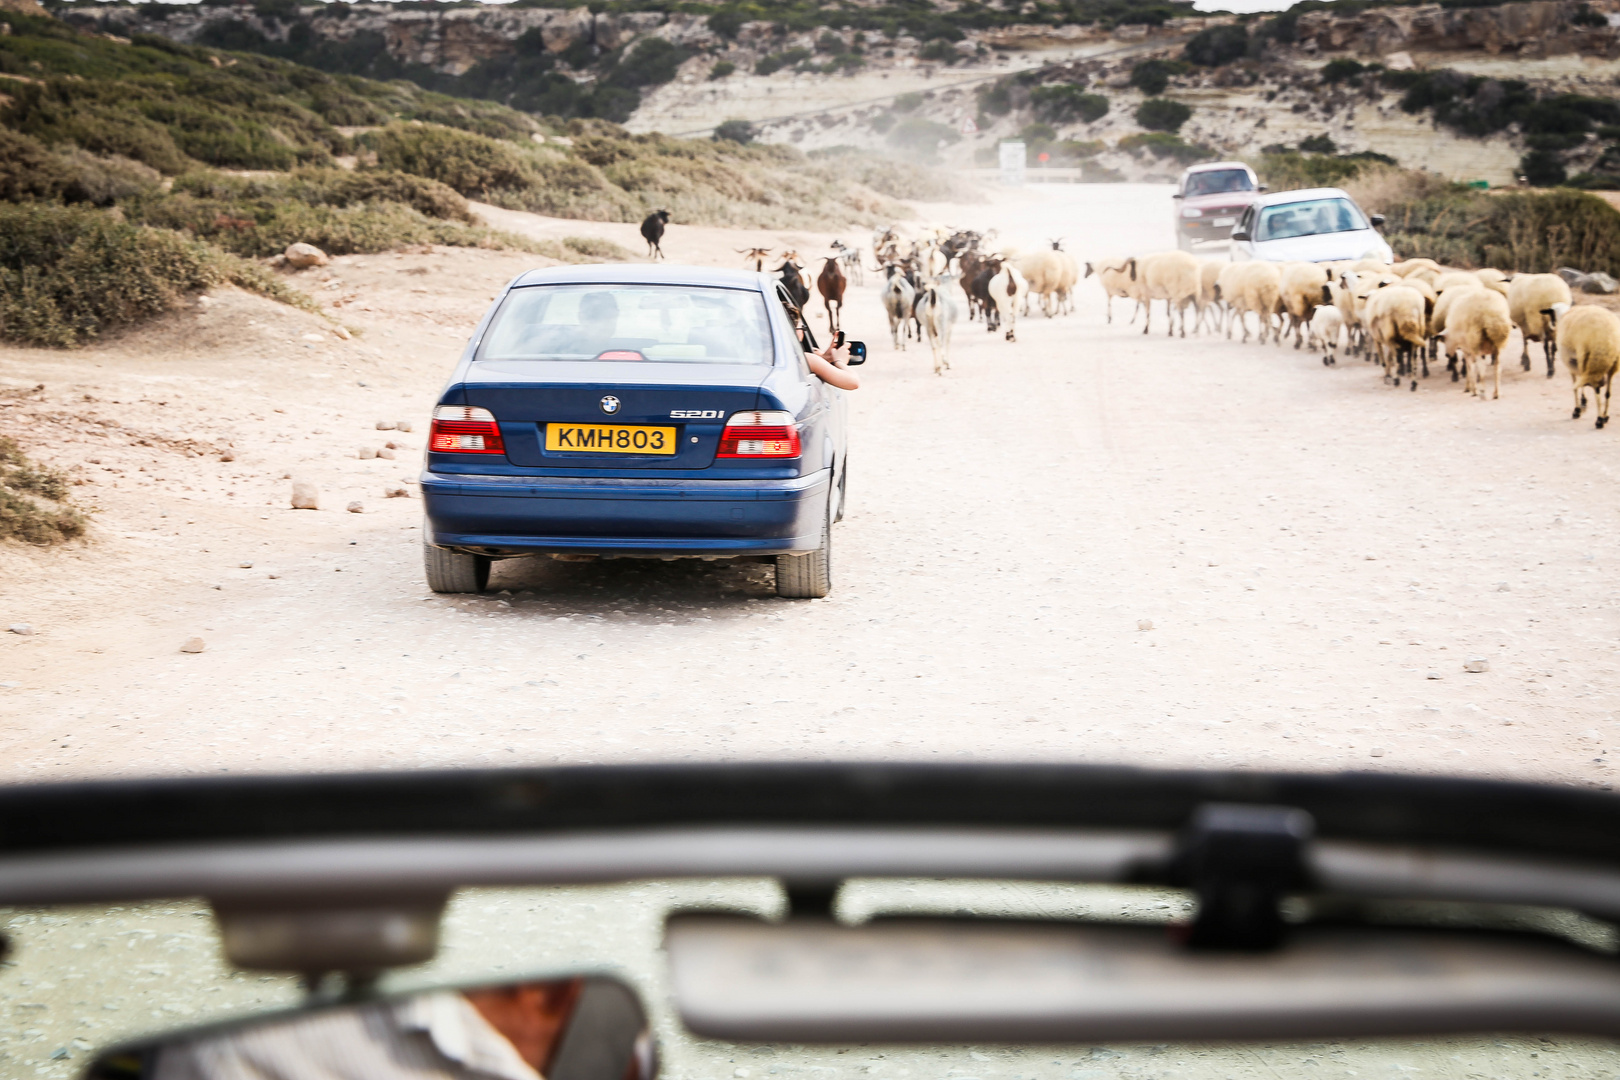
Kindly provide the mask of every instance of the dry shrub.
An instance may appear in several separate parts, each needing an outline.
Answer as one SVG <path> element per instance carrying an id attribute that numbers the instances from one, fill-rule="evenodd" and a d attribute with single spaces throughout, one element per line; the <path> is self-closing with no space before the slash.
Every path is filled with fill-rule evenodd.
<path id="1" fill-rule="evenodd" d="M 1385 213 L 1390 206 L 1443 195 L 1452 190 L 1454 185 L 1443 177 L 1421 170 L 1404 169 L 1379 163 L 1363 166 L 1356 174 L 1339 185 L 1368 213 Z"/>
<path id="2" fill-rule="evenodd" d="M 49 545 L 81 536 L 85 529 L 85 517 L 68 500 L 68 480 L 61 472 L 41 466 L 27 458 L 14 440 L 0 436 L 0 540 L 15 540 L 38 545 Z"/>
<path id="3" fill-rule="evenodd" d="M 209 245 L 172 231 L 130 224 L 119 213 L 44 204 L 0 205 L 0 338 L 23 344 L 56 347 L 78 346 L 112 329 L 132 325 L 176 308 L 189 294 L 226 282 L 313 310 L 314 302 L 285 286 L 264 270 Z"/>
<path id="4" fill-rule="evenodd" d="M 1460 267 L 1493 266 L 1509 272 L 1550 272 L 1563 265 L 1620 276 L 1620 213 L 1600 198 L 1571 189 L 1493 194 L 1454 187 L 1446 193 L 1385 205 L 1386 229 L 1393 247 L 1404 257 L 1428 257 Z"/>

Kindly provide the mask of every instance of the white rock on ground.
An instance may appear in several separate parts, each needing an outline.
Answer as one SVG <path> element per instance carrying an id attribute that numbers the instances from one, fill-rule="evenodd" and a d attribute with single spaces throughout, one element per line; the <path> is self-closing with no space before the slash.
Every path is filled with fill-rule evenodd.
<path id="1" fill-rule="evenodd" d="M 284 254 L 288 265 L 300 269 L 327 265 L 330 260 L 326 253 L 314 245 L 302 242 L 295 242 L 286 248 Z"/>
<path id="2" fill-rule="evenodd" d="M 298 509 L 319 510 L 319 492 L 317 487 L 313 482 L 306 480 L 294 480 L 291 497 L 291 508 Z"/>
<path id="3" fill-rule="evenodd" d="M 31 624 L 23 623 L 9 625 L 9 632 L 24 636 L 31 636 L 36 632 Z"/>
<path id="4" fill-rule="evenodd" d="M 358 457 L 362 460 L 368 460 L 377 458 L 377 449 L 370 447 L 361 447 L 358 451 Z"/>
<path id="5" fill-rule="evenodd" d="M 346 508 L 348 512 L 357 514 L 365 512 L 362 502 L 358 501 L 350 501 Z"/>
<path id="6" fill-rule="evenodd" d="M 394 484 L 386 487 L 384 493 L 386 498 L 408 498 L 410 494 L 409 488 L 405 485 L 401 484 Z"/>
<path id="7" fill-rule="evenodd" d="M 194 654 L 204 652 L 206 648 L 206 642 L 199 636 L 192 636 L 185 641 L 180 647 L 180 651 L 184 653 Z"/>

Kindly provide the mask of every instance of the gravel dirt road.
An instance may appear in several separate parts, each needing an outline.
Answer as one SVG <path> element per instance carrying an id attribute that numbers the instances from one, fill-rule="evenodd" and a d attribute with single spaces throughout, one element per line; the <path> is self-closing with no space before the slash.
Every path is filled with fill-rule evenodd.
<path id="1" fill-rule="evenodd" d="M 1096 281 L 1083 282 L 1075 315 L 1019 319 L 1015 344 L 959 320 L 948 374 L 935 377 L 926 347 L 892 351 L 871 273 L 849 301 L 846 326 L 873 346 L 852 404 L 851 510 L 835 533 L 835 594 L 820 602 L 777 600 L 767 564 L 510 562 L 497 566 L 489 595 L 436 598 L 421 583 L 418 497 L 382 498 L 385 487 L 415 478 L 430 406 L 466 335 L 496 288 L 533 257 L 456 250 L 347 259 L 298 279 L 359 334 L 341 342 L 322 321 L 226 290 L 192 313 L 78 353 L 0 350 L 0 428 L 83 481 L 78 497 L 97 508 L 92 543 L 63 550 L 0 549 L 0 627 L 28 623 L 33 634 L 0 633 L 0 779 L 738 758 L 1038 759 L 1196 766 L 1450 772 L 1609 786 L 1618 749 L 1614 596 L 1615 432 L 1571 420 L 1567 378 L 1508 372 L 1500 402 L 1475 402 L 1440 374 L 1411 392 L 1386 388 L 1371 365 L 1216 339 L 1143 336 L 1121 303 L 1108 326 Z M 679 1076 L 970 1077 L 1265 1076 L 1313 1054 L 1320 1076 L 1467 1075 L 1613 1075 L 1613 1049 L 1529 1039 L 1361 1047 L 1017 1052 L 768 1056 L 681 1042 Z M 213 999 L 194 991 L 216 963 L 206 925 L 185 908 L 14 924 L 51 989 L 4 990 L 3 1007 L 32 1034 L 0 1047 L 32 1075 L 65 1075 L 81 1048 L 134 1024 L 214 1014 L 291 991 L 240 979 Z M 1169 246 L 1169 198 L 1163 186 L 1071 186 L 995 194 L 983 205 L 924 208 L 927 217 L 1028 247 L 1058 236 L 1081 259 Z M 658 983 L 643 953 L 674 888 L 467 899 L 460 914 L 503 905 L 560 929 L 554 937 Z M 128 935 L 155 978 L 127 987 L 131 1012 L 87 1026 L 45 958 Z M 832 236 L 704 230 L 673 224 L 663 245 L 673 259 L 732 265 L 751 243 L 823 252 Z M 635 226 L 551 221 L 489 209 L 493 224 L 543 235 L 600 235 L 635 249 Z M 444 971 L 511 947 L 472 936 L 448 951 Z M 320 484 L 320 511 L 287 509 L 294 477 Z M 1014 889 L 1013 907 L 1062 907 L 1045 892 Z M 596 904 L 614 929 L 596 933 L 580 920 Z M 710 896 L 758 898 L 755 885 L 712 888 Z M 360 460 L 391 440 L 396 457 Z M 405 418 L 411 433 L 375 428 Z M 207 651 L 179 652 L 197 634 Z"/>

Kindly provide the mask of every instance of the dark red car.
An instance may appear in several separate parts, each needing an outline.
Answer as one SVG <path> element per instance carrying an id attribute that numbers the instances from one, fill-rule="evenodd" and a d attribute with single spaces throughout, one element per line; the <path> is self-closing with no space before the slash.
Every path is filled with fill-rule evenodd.
<path id="1" fill-rule="evenodd" d="M 1178 192 L 1173 196 L 1177 203 L 1175 223 L 1178 249 L 1190 251 L 1197 242 L 1227 239 L 1241 214 L 1258 195 L 1266 190 L 1250 167 L 1240 162 L 1218 162 L 1192 166 L 1181 175 Z"/>

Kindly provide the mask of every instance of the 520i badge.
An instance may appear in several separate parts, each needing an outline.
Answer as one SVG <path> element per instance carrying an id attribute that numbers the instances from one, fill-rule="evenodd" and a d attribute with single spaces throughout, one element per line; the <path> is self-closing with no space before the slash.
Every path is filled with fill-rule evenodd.
<path id="1" fill-rule="evenodd" d="M 723 410 L 672 410 L 669 415 L 675 419 L 714 419 L 723 418 L 724 414 Z"/>

